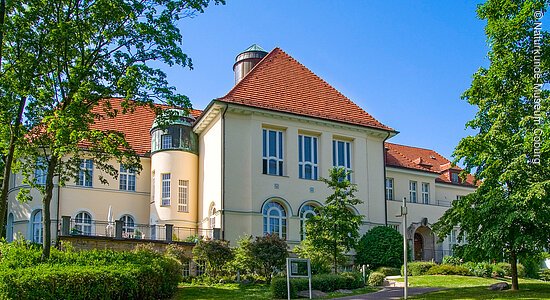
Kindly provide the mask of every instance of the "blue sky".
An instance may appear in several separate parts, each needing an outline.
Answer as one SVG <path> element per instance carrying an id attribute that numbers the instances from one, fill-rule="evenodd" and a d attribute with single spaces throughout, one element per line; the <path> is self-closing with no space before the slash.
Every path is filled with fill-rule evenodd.
<path id="1" fill-rule="evenodd" d="M 193 60 L 194 71 L 178 67 L 164 68 L 171 84 L 175 85 L 180 93 L 189 96 L 195 108 L 202 109 L 213 99 L 225 95 L 233 85 L 232 65 L 237 54 L 255 42 L 268 51 L 276 47 L 280 47 L 383 123 L 401 132 L 391 142 L 433 149 L 449 158 L 459 139 L 473 132 L 465 130 L 464 124 L 475 115 L 476 109 L 459 98 L 470 85 L 472 75 L 479 67 L 488 65 L 486 39 L 484 33 L 485 21 L 477 19 L 475 11 L 478 1 L 272 1 L 228 0 L 225 6 L 210 6 L 203 14 L 179 22 L 184 39 L 182 47 Z"/>

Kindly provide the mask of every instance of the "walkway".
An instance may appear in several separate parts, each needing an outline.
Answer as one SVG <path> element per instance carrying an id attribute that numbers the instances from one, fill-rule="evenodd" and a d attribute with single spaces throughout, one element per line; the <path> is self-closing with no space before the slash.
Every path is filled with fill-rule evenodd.
<path id="1" fill-rule="evenodd" d="M 336 299 L 357 300 L 384 300 L 403 299 L 403 287 L 386 287 L 382 290 L 377 292 L 367 294 L 350 296 L 346 297 L 338 298 Z M 412 287 L 408 287 L 408 295 L 410 296 L 422 294 L 437 291 L 442 289 L 440 288 L 430 288 Z"/>

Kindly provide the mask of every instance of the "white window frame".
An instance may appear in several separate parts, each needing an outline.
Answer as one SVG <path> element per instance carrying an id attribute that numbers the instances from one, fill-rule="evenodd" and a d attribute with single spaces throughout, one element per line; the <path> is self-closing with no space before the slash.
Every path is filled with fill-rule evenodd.
<path id="1" fill-rule="evenodd" d="M 42 244 L 43 240 L 42 211 L 41 209 L 34 210 L 31 216 L 32 230 L 32 242 Z M 38 220 L 37 221 L 37 216 L 39 216 Z"/>
<path id="2" fill-rule="evenodd" d="M 189 205 L 189 181 L 187 180 L 179 180 L 178 189 L 178 212 L 182 212 L 187 213 L 189 212 L 188 203 Z"/>
<path id="3" fill-rule="evenodd" d="M 162 134 L 160 140 L 161 138 L 161 148 L 159 149 L 172 149 L 173 147 L 173 143 L 172 136 L 169 134 Z"/>
<path id="4" fill-rule="evenodd" d="M 458 230 L 456 229 L 452 229 L 449 236 L 449 245 L 451 250 L 452 250 L 453 246 L 458 244 Z"/>
<path id="5" fill-rule="evenodd" d="M 171 204 L 171 174 L 169 173 L 162 173 L 161 176 L 161 206 L 170 206 Z"/>
<path id="6" fill-rule="evenodd" d="M 454 183 L 460 183 L 460 181 L 459 174 L 455 172 L 451 172 L 451 182 Z"/>
<path id="7" fill-rule="evenodd" d="M 430 194 L 429 196 L 430 191 L 430 187 L 429 183 L 423 182 L 422 183 L 422 203 L 425 204 L 429 204 L 430 202 Z"/>
<path id="8" fill-rule="evenodd" d="M 215 206 L 211 206 L 209 210 L 209 227 L 210 229 L 214 229 L 216 225 L 216 214 L 217 212 Z"/>
<path id="9" fill-rule="evenodd" d="M 350 141 L 337 139 L 333 139 L 333 167 L 343 167 L 347 171 L 352 172 L 352 154 L 353 156 L 352 142 Z M 338 149 L 341 142 L 344 148 L 343 159 L 343 166 L 339 160 L 340 153 Z M 351 174 L 348 174 L 348 180 L 351 181 Z"/>
<path id="10" fill-rule="evenodd" d="M 74 228 L 79 231 L 80 235 L 91 235 L 92 233 L 92 219 L 91 214 L 85 211 L 80 211 L 82 212 L 77 213 L 74 220 Z"/>
<path id="11" fill-rule="evenodd" d="M 385 194 L 386 200 L 394 200 L 394 178 L 386 177 L 385 182 Z"/>
<path id="12" fill-rule="evenodd" d="M 318 137 L 310 135 L 298 134 L 298 156 L 299 178 L 305 179 L 318 180 Z M 306 174 L 306 169 L 311 167 L 311 172 L 308 177 Z M 306 149 L 307 144 L 309 144 L 310 153 L 307 152 Z M 305 157 L 309 155 L 309 160 Z M 306 139 L 310 140 L 306 143 Z"/>
<path id="13" fill-rule="evenodd" d="M 133 239 L 136 226 L 135 219 L 132 215 L 127 214 L 120 216 L 119 220 L 123 222 L 122 231 L 125 236 Z"/>
<path id="14" fill-rule="evenodd" d="M 281 203 L 274 201 L 268 201 L 264 206 L 262 210 L 263 218 L 263 231 L 264 235 L 269 234 L 276 234 L 283 239 L 286 240 L 287 236 L 287 215 L 285 207 Z M 272 210 L 278 212 L 278 215 L 271 215 Z M 272 224 L 272 220 L 277 222 L 277 224 Z M 274 230 L 277 228 L 278 226 L 278 230 Z"/>
<path id="15" fill-rule="evenodd" d="M 318 208 L 315 205 L 311 204 L 304 204 L 300 209 L 300 214 L 299 212 L 300 220 L 300 237 L 303 241 L 306 237 L 306 220 L 310 218 L 317 215 L 316 209 Z"/>
<path id="16" fill-rule="evenodd" d="M 409 201 L 412 203 L 417 203 L 417 181 L 409 181 L 409 193 L 410 197 Z"/>
<path id="17" fill-rule="evenodd" d="M 262 128 L 262 174 L 282 176 L 284 175 L 284 132 L 280 130 L 271 129 L 267 128 Z M 274 143 L 275 153 L 269 153 L 270 146 Z M 270 162 L 274 162 L 276 166 L 273 173 L 270 167 Z M 270 141 L 270 133 L 275 133 L 275 141 Z"/>
<path id="18" fill-rule="evenodd" d="M 36 164 L 34 172 L 34 180 L 35 184 L 44 186 L 46 183 L 47 173 L 47 169 L 44 168 L 47 167 L 46 159 L 43 157 L 39 157 L 36 162 Z"/>
<path id="19" fill-rule="evenodd" d="M 136 189 L 136 175 L 135 170 L 126 167 L 122 164 L 120 165 L 119 180 L 119 188 L 120 190 L 131 191 L 135 191 Z"/>
<path id="20" fill-rule="evenodd" d="M 79 179 L 78 177 L 77 184 L 78 186 L 87 187 L 93 187 L 93 160 L 91 159 L 81 159 L 79 174 Z"/>

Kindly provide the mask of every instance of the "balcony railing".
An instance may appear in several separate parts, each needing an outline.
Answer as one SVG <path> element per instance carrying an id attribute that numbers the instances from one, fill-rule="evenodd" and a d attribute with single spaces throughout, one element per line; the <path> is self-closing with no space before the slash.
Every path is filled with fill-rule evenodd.
<path id="1" fill-rule="evenodd" d="M 173 241 L 196 242 L 203 238 L 220 239 L 220 229 L 204 229 L 174 226 L 170 224 L 155 225 L 145 224 L 125 223 L 119 219 L 111 222 L 100 220 L 75 220 L 68 216 L 62 216 L 61 236 L 85 236 L 110 237 L 120 239 L 137 239 L 173 242 Z"/>
<path id="2" fill-rule="evenodd" d="M 452 201 L 446 200 L 436 200 L 430 199 L 429 203 L 425 203 L 420 199 L 416 201 L 418 202 L 409 202 L 407 199 L 407 204 L 411 203 L 418 204 L 430 205 L 437 206 L 447 207 L 451 207 L 452 203 Z M 396 199 L 386 199 L 389 201 L 395 201 L 402 202 L 402 200 Z"/>

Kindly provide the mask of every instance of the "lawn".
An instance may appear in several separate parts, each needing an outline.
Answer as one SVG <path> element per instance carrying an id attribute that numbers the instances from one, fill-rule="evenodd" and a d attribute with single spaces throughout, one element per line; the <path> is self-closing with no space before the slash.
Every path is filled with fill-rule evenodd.
<path id="1" fill-rule="evenodd" d="M 221 284 L 209 286 L 201 285 L 181 284 L 178 289 L 178 291 L 174 297 L 173 300 L 186 299 L 200 300 L 215 299 L 244 299 L 249 300 L 272 299 L 269 285 L 255 284 L 244 285 L 234 284 Z M 325 299 L 328 299 L 372 292 L 379 290 L 371 287 L 365 287 L 353 291 L 353 294 L 329 293 Z"/>
<path id="2" fill-rule="evenodd" d="M 510 284 L 510 280 L 502 280 L 465 276 L 461 276 L 449 275 L 445 276 L 439 275 L 413 276 L 409 277 L 410 286 L 419 287 L 442 287 L 447 289 L 440 291 L 409 298 L 414 299 L 460 299 L 464 300 L 469 299 L 521 299 L 525 300 L 544 299 L 550 299 L 550 282 L 545 282 L 537 280 L 524 279 L 520 279 L 519 283 L 520 287 L 520 291 L 490 291 L 486 288 L 491 284 L 501 281 L 506 281 Z M 402 278 L 397 281 L 403 281 Z"/>

